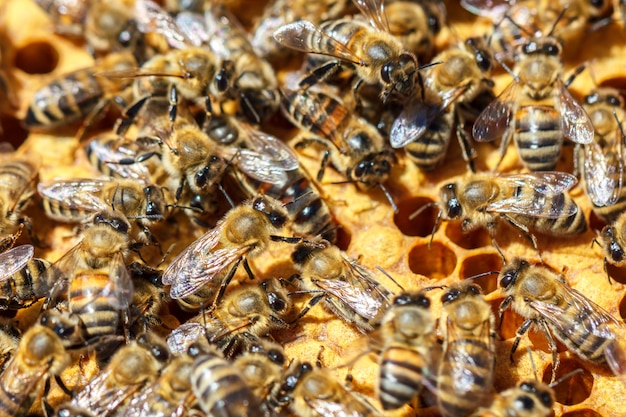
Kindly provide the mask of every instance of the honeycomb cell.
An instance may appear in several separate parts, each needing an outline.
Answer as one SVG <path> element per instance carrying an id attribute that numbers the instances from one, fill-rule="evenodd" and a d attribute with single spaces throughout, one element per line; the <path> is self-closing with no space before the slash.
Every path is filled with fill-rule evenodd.
<path id="1" fill-rule="evenodd" d="M 497 287 L 497 273 L 503 266 L 502 258 L 498 254 L 486 253 L 466 257 L 462 262 L 460 270 L 460 277 L 463 279 L 470 278 L 488 272 L 496 272 L 494 274 L 474 279 L 473 281 L 477 283 L 482 289 L 485 294 L 493 292 Z"/>
<path id="2" fill-rule="evenodd" d="M 602 230 L 607 224 L 605 221 L 597 216 L 594 211 L 590 211 L 589 224 L 589 228 L 592 230 Z"/>
<path id="3" fill-rule="evenodd" d="M 573 405 L 578 404 L 586 400 L 590 395 L 593 387 L 594 377 L 588 370 L 581 366 L 580 362 L 574 359 L 564 358 L 561 361 L 556 373 L 556 381 L 567 376 L 567 378 L 553 387 L 555 394 L 556 401 L 564 405 Z M 542 379 L 544 383 L 550 384 L 552 376 L 552 363 L 545 368 Z M 580 369 L 583 370 L 570 376 L 567 375 Z"/>
<path id="4" fill-rule="evenodd" d="M 350 244 L 352 237 L 352 236 L 350 232 L 347 228 L 341 226 L 337 228 L 336 234 L 337 236 L 335 244 L 342 250 L 347 250 Z"/>
<path id="5" fill-rule="evenodd" d="M 408 259 L 409 267 L 414 273 L 423 275 L 430 278 L 437 279 L 444 278 L 452 274 L 456 266 L 457 260 L 456 256 L 453 251 L 443 244 L 435 241 L 429 249 L 428 243 L 419 244 L 412 248 L 408 255 Z"/>
<path id="6" fill-rule="evenodd" d="M 28 135 L 28 131 L 23 128 L 19 120 L 13 117 L 7 116 L 3 116 L 0 120 L 0 125 L 2 128 L 2 133 L 0 133 L 0 141 L 9 143 L 16 149 L 25 141 Z"/>
<path id="7" fill-rule="evenodd" d="M 626 268 L 622 267 L 614 266 L 616 265 L 607 264 L 606 266 L 606 270 L 610 279 L 618 282 L 622 284 L 626 284 Z"/>
<path id="8" fill-rule="evenodd" d="M 626 293 L 622 298 L 619 304 L 619 310 L 620 316 L 622 319 L 626 319 Z"/>
<path id="9" fill-rule="evenodd" d="M 407 236 L 418 236 L 423 237 L 431 235 L 436 221 L 437 215 L 439 210 L 434 206 L 427 206 L 435 203 L 432 199 L 425 197 L 415 197 L 398 202 L 398 211 L 394 216 L 394 223 L 403 234 Z M 416 215 L 413 214 L 421 209 L 421 211 Z"/>
<path id="10" fill-rule="evenodd" d="M 46 74 L 52 72 L 57 66 L 59 58 L 59 55 L 57 51 L 49 42 L 43 41 L 34 41 L 18 49 L 15 56 L 15 66 L 21 70 L 29 74 Z"/>
<path id="11" fill-rule="evenodd" d="M 461 222 L 451 222 L 446 224 L 445 233 L 448 238 L 457 245 L 465 249 L 474 249 L 491 245 L 491 239 L 487 231 L 481 228 L 470 232 L 466 233 L 461 230 Z"/>
<path id="12" fill-rule="evenodd" d="M 581 409 L 573 411 L 566 412 L 562 414 L 562 417 L 603 417 L 603 415 L 594 410 L 586 408 L 587 409 Z"/>

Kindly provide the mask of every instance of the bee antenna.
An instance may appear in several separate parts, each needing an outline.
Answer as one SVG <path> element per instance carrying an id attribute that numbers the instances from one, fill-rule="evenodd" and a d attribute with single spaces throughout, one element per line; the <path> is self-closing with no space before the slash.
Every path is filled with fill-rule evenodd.
<path id="1" fill-rule="evenodd" d="M 424 211 L 429 208 L 438 206 L 438 202 L 431 202 L 422 206 L 418 209 L 409 215 L 408 219 L 411 220 L 415 219 L 418 216 Z"/>
<path id="2" fill-rule="evenodd" d="M 502 61 L 496 56 L 494 56 L 494 58 L 500 65 L 508 73 L 513 77 L 516 82 L 519 82 L 520 80 L 519 78 L 514 72 L 506 63 Z"/>
<path id="3" fill-rule="evenodd" d="M 401 291 L 402 292 L 406 292 L 405 288 L 400 284 L 384 269 L 380 266 L 376 266 L 375 268 L 377 269 L 394 283 Z"/>
<path id="4" fill-rule="evenodd" d="M 583 368 L 579 368 L 577 369 L 572 371 L 568 373 L 549 385 L 550 388 L 554 388 L 554 387 L 559 385 L 568 379 L 578 374 L 583 372 Z"/>
<path id="5" fill-rule="evenodd" d="M 563 8 L 562 10 L 557 17 L 550 31 L 546 36 L 552 36 L 553 33 L 558 23 L 563 17 L 565 13 L 568 9 L 569 8 L 569 4 L 566 4 Z"/>
<path id="6" fill-rule="evenodd" d="M 504 20 L 507 20 L 517 28 L 528 36 L 532 38 L 533 37 L 535 37 L 535 34 L 531 33 L 525 28 L 520 25 L 515 21 L 514 21 L 512 17 L 506 13 L 500 21 L 496 26 L 496 27 L 500 25 Z"/>
<path id="7" fill-rule="evenodd" d="M 233 201 L 225 190 L 220 183 L 217 183 L 217 187 L 223 195 L 231 207 L 232 208 L 236 207 Z"/>
<path id="8" fill-rule="evenodd" d="M 527 353 L 528 353 L 532 371 L 533 371 L 533 375 L 535 380 L 538 381 L 537 375 L 537 371 L 532 354 L 530 347 L 527 347 Z"/>
<path id="9" fill-rule="evenodd" d="M 485 272 L 473 275 L 464 279 L 470 280 L 473 280 L 481 278 L 486 276 L 497 275 L 501 272 L 497 271 L 487 271 L 489 272 Z"/>
<path id="10" fill-rule="evenodd" d="M 378 185 L 381 189 L 385 195 L 391 206 L 394 212 L 394 213 L 398 213 L 399 211 L 398 207 L 394 200 L 392 195 L 391 195 L 386 187 L 382 183 L 378 183 Z"/>
<path id="11" fill-rule="evenodd" d="M 166 207 L 169 208 L 177 208 L 186 210 L 190 210 L 196 212 L 201 213 L 203 210 L 197 207 L 185 206 L 180 205 L 176 204 L 167 204 Z"/>
<path id="12" fill-rule="evenodd" d="M 176 245 L 176 244 L 174 241 L 168 248 L 159 262 L 156 266 L 156 268 L 158 268 L 164 263 L 166 259 L 169 255 L 173 249 Z"/>
<path id="13" fill-rule="evenodd" d="M 440 209 L 437 216 L 436 220 L 431 233 L 431 237 L 429 241 L 428 247 L 429 249 L 432 247 L 432 243 L 434 238 L 434 234 L 435 234 L 439 226 L 442 213 L 441 209 Z"/>

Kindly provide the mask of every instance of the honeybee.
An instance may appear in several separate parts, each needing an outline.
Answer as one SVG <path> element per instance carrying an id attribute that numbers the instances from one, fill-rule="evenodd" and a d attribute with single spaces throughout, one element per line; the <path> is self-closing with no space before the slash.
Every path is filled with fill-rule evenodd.
<path id="1" fill-rule="evenodd" d="M 291 411 L 296 415 L 304 417 L 309 417 L 335 415 L 346 415 L 368 417 L 373 416 L 378 417 L 383 416 L 373 406 L 362 397 L 349 391 L 336 381 L 326 369 L 315 368 L 308 362 L 299 363 L 293 362 L 284 378 L 277 396 L 283 403 L 287 403 Z"/>
<path id="2" fill-rule="evenodd" d="M 241 285 L 221 298 L 213 311 L 208 316 L 203 312 L 173 331 L 168 341 L 176 342 L 190 338 L 185 335 L 191 333 L 199 335 L 205 334 L 209 342 L 224 352 L 226 357 L 231 357 L 243 347 L 255 342 L 275 329 L 288 326 L 284 319 L 291 310 L 292 304 L 286 290 L 280 281 L 271 279 L 258 284 L 249 284 Z"/>
<path id="3" fill-rule="evenodd" d="M 300 83 L 303 88 L 326 78 L 336 71 L 343 64 L 352 64 L 360 80 L 368 84 L 373 84 L 381 87 L 380 97 L 384 103 L 394 96 L 405 99 L 416 93 L 418 62 L 413 52 L 406 50 L 400 41 L 389 32 L 389 27 L 382 1 L 378 0 L 369 1 L 354 0 L 354 4 L 369 21 L 369 24 L 357 19 L 345 18 L 323 22 L 318 26 L 307 20 L 300 20 L 280 27 L 274 34 L 275 40 L 284 46 L 300 51 L 330 56 L 338 60 L 325 63 L 314 71 Z"/>
<path id="4" fill-rule="evenodd" d="M 97 76 L 100 71 L 119 71 L 137 67 L 136 59 L 129 53 L 123 52 L 108 55 L 98 60 L 94 66 L 77 70 L 60 76 L 52 80 L 34 93 L 28 108 L 26 116 L 23 122 L 27 129 L 54 129 L 84 118 L 83 127 L 81 128 L 80 137 L 87 130 L 109 105 L 115 102 L 116 96 L 126 98 L 130 91 L 126 89 L 131 85 L 132 80 L 124 79 L 113 79 Z"/>
<path id="5" fill-rule="evenodd" d="M 38 183 L 38 191 L 43 200 L 43 206 L 47 215 L 54 220 L 64 222 L 84 222 L 96 213 L 109 209 L 119 212 L 140 226 L 143 240 L 148 241 L 154 240 L 148 228 L 154 223 L 165 219 L 168 214 L 167 198 L 163 188 L 154 184 L 148 185 L 132 180 L 104 178 L 96 179 L 75 179 L 55 180 Z"/>
<path id="6" fill-rule="evenodd" d="M 384 410 L 394 410 L 412 402 L 420 392 L 433 365 L 432 359 L 437 355 L 435 350 L 436 342 L 434 333 L 435 322 L 430 309 L 430 300 L 422 290 L 413 292 L 404 292 L 396 296 L 385 313 L 380 329 L 370 336 L 368 341 L 371 350 L 379 352 L 379 370 L 377 390 L 377 396 Z"/>
<path id="7" fill-rule="evenodd" d="M 499 278 L 499 285 L 507 296 L 499 308 L 501 318 L 504 311 L 510 307 L 526 320 L 518 330 L 510 355 L 515 351 L 523 334 L 532 326 L 537 326 L 543 332 L 549 343 L 553 358 L 553 383 L 559 363 L 559 358 L 554 337 L 582 359 L 598 363 L 607 363 L 613 372 L 624 381 L 623 377 L 626 372 L 623 347 L 620 343 L 624 336 L 624 324 L 616 319 L 605 310 L 568 285 L 563 277 L 542 266 L 532 265 L 522 259 L 515 259 L 501 270 Z"/>
<path id="8" fill-rule="evenodd" d="M 425 76 L 424 100 L 414 100 L 404 108 L 393 124 L 389 136 L 391 146 L 395 148 L 404 147 L 409 157 L 422 169 L 431 170 L 441 163 L 445 155 L 454 129 L 465 158 L 472 172 L 476 171 L 473 162 L 473 154 L 468 136 L 465 131 L 465 125 L 468 120 L 476 117 L 480 109 L 475 102 L 494 99 L 492 88 L 494 83 L 489 79 L 494 60 L 484 38 L 475 37 L 468 39 L 458 46 L 447 49 L 435 57 L 432 62 L 443 64 L 431 66 Z"/>
<path id="9" fill-rule="evenodd" d="M 21 338 L 20 333 L 16 327 L 15 319 L 3 318 L 0 321 L 0 373 L 2 372 L 9 361 L 16 351 Z"/>
<path id="10" fill-rule="evenodd" d="M 163 369 L 161 373 L 154 382 L 146 386 L 134 396 L 121 413 L 121 417 L 148 417 L 152 416 L 175 417 L 181 417 L 185 415 L 191 406 L 193 399 L 190 376 L 193 368 L 193 358 L 187 355 L 181 355 L 173 358 Z"/>
<path id="11" fill-rule="evenodd" d="M 0 254 L 0 310 L 9 309 L 19 309 L 28 307 L 40 299 L 45 298 L 50 290 L 54 286 L 54 282 L 48 281 L 44 273 L 51 264 L 47 260 L 39 258 L 33 258 L 34 253 L 34 249 L 32 245 L 22 245 L 8 250 Z"/>
<path id="12" fill-rule="evenodd" d="M 0 252 L 4 251 L 12 246 L 21 233 L 22 225 L 26 226 L 30 234 L 31 230 L 31 225 L 29 219 L 22 216 L 22 211 L 26 208 L 35 192 L 34 187 L 35 180 L 38 174 L 38 168 L 33 162 L 22 159 L 13 159 L 0 163 Z M 31 234 L 31 239 L 35 241 L 37 240 L 35 236 Z"/>
<path id="13" fill-rule="evenodd" d="M 44 387 L 44 383 L 53 376 L 57 376 L 69 365 L 70 357 L 64 348 L 61 338 L 52 330 L 39 324 L 35 324 L 26 331 L 20 341 L 17 350 L 0 376 L 0 415 L 6 417 L 26 414 L 37 395 Z"/>
<path id="14" fill-rule="evenodd" d="M 405 49 L 414 52 L 420 59 L 432 57 L 435 46 L 435 39 L 438 34 L 446 23 L 446 9 L 444 3 L 439 1 L 387 0 L 385 10 L 387 16 L 389 27 L 389 33 L 399 39 Z"/>
<path id="15" fill-rule="evenodd" d="M 189 348 L 189 354 L 195 358 L 191 375 L 192 390 L 196 397 L 201 408 L 207 415 L 224 416 L 239 416 L 243 417 L 257 415 L 261 415 L 260 399 L 255 396 L 252 389 L 248 384 L 240 369 L 236 367 L 222 357 L 216 352 L 197 343 L 193 343 Z"/>
<path id="16" fill-rule="evenodd" d="M 111 210 L 94 215 L 92 224 L 83 232 L 82 240 L 49 268 L 45 274 L 47 279 L 54 280 L 55 284 L 44 304 L 44 310 L 62 301 L 68 303 L 65 307 L 69 312 L 78 316 L 84 324 L 90 338 L 96 339 L 100 337 L 118 334 L 119 323 L 128 324 L 128 309 L 133 299 L 133 284 L 125 264 L 124 259 L 129 250 L 129 241 L 128 232 L 130 225 L 123 215 Z"/>
<path id="17" fill-rule="evenodd" d="M 550 417 L 554 413 L 553 408 L 555 401 L 555 397 L 553 389 L 549 386 L 538 381 L 523 381 L 515 387 L 506 390 L 496 395 L 493 400 L 491 406 L 481 408 L 472 413 L 469 417 Z"/>
<path id="18" fill-rule="evenodd" d="M 593 122 L 595 135 L 592 142 L 583 146 L 582 150 L 578 146 L 578 169 L 582 171 L 586 192 L 593 205 L 594 212 L 607 222 L 614 222 L 624 208 L 623 184 L 624 170 L 623 130 L 621 125 L 626 115 L 624 111 L 624 102 L 617 90 L 605 87 L 594 90 L 584 98 L 584 107 Z"/>
<path id="19" fill-rule="evenodd" d="M 305 242 L 297 245 L 292 255 L 292 259 L 299 272 L 296 276 L 300 280 L 304 292 L 309 292 L 314 295 L 307 305 L 299 314 L 297 320 L 304 316 L 311 308 L 321 301 L 334 314 L 341 319 L 354 326 L 363 333 L 367 333 L 380 325 L 384 315 L 390 304 L 390 299 L 393 294 L 376 279 L 373 271 L 361 265 L 355 260 L 350 258 L 336 246 L 322 240 L 317 242 Z"/>
<path id="20" fill-rule="evenodd" d="M 368 189 L 374 186 L 379 186 L 388 198 L 395 210 L 395 205 L 384 184 L 389 177 L 392 167 L 397 161 L 395 155 L 375 127 L 371 125 L 364 119 L 354 116 L 351 111 L 339 101 L 327 94 L 310 90 L 283 90 L 281 105 L 284 115 L 296 126 L 314 135 L 311 139 L 306 138 L 296 144 L 296 148 L 305 146 L 312 142 L 325 148 L 326 155 L 316 179 L 321 182 L 328 159 L 335 168 L 345 176 L 348 182 L 354 182 L 360 189 Z"/>
<path id="21" fill-rule="evenodd" d="M 212 52 L 217 56 L 221 63 L 219 71 L 216 75 L 216 90 L 218 101 L 237 100 L 239 112 L 251 122 L 257 124 L 267 120 L 276 110 L 279 104 L 278 83 L 273 68 L 268 62 L 257 55 L 248 38 L 248 34 L 235 17 L 230 14 L 223 5 L 214 3 L 207 7 L 204 15 L 189 13 L 181 13 L 177 15 L 176 20 L 179 28 L 185 32 L 190 39 L 202 37 L 196 41 L 191 41 L 197 46 L 206 43 Z"/>
<path id="22" fill-rule="evenodd" d="M 437 396 L 440 411 L 444 417 L 464 415 L 468 415 L 480 405 L 484 405 L 488 399 L 487 395 L 493 385 L 495 362 L 495 318 L 490 306 L 485 300 L 478 285 L 466 281 L 462 281 L 447 288 L 441 300 L 443 305 L 443 313 L 440 325 L 444 340 L 443 353 L 437 377 Z"/>
<path id="23" fill-rule="evenodd" d="M 600 245 L 604 256 L 604 265 L 606 271 L 607 265 L 610 264 L 620 267 L 626 265 L 626 213 L 621 213 L 613 223 L 604 227 L 599 234 L 598 239 Z"/>
<path id="24" fill-rule="evenodd" d="M 162 326 L 169 332 L 170 329 L 161 318 L 162 310 L 166 303 L 170 301 L 169 293 L 161 281 L 163 271 L 159 267 L 153 268 L 138 262 L 134 262 L 127 266 L 133 283 L 134 292 L 132 304 L 130 312 L 131 334 L 138 334 L 149 331 Z"/>
<path id="25" fill-rule="evenodd" d="M 233 208 L 210 230 L 183 250 L 169 265 L 163 274 L 162 281 L 165 285 L 171 285 L 170 294 L 173 299 L 179 299 L 192 295 L 208 285 L 212 288 L 220 287 L 216 300 L 220 299 L 242 260 L 247 271 L 250 271 L 247 259 L 261 254 L 272 240 L 279 238 L 271 233 L 281 230 L 287 224 L 288 218 L 285 210 L 272 200 L 264 195 L 244 204 Z"/>
<path id="26" fill-rule="evenodd" d="M 561 44 L 550 34 L 532 38 L 518 48 L 518 57 L 511 84 L 481 112 L 473 126 L 473 138 L 478 141 L 491 141 L 501 137 L 501 156 L 504 156 L 510 140 L 513 136 L 520 158 L 530 171 L 548 171 L 554 169 L 561 154 L 563 136 L 576 143 L 587 144 L 593 140 L 594 135 L 593 124 L 582 106 L 572 96 L 566 87 L 573 79 L 573 76 L 565 83 L 562 79 L 563 66 L 561 59 Z"/>
<path id="27" fill-rule="evenodd" d="M 306 19 L 316 24 L 320 22 L 338 18 L 347 6 L 348 0 L 326 0 L 313 2 L 280 0 L 275 0 L 267 4 L 262 15 L 256 22 L 252 30 L 252 37 L 250 41 L 254 49 L 261 58 L 272 60 L 279 58 L 285 57 L 287 51 L 278 44 L 273 36 L 274 32 L 280 27 L 287 23 L 293 22 L 302 19 Z"/>
<path id="28" fill-rule="evenodd" d="M 561 172 L 536 172 L 532 173 L 507 175 L 479 174 L 472 174 L 441 186 L 438 204 L 444 221 L 460 220 L 462 232 L 468 232 L 484 226 L 492 237 L 493 246 L 499 249 L 495 240 L 497 225 L 502 221 L 509 223 L 531 240 L 533 247 L 537 250 L 537 240 L 532 232 L 537 232 L 551 236 L 562 236 L 582 234 L 587 228 L 584 213 L 566 192 L 578 182 L 573 175 Z"/>
<path id="29" fill-rule="evenodd" d="M 147 334 L 143 334 L 130 344 L 120 347 L 112 357 L 109 363 L 87 385 L 74 395 L 71 401 L 59 405 L 56 409 L 56 416 L 97 416 L 104 417 L 110 415 L 134 394 L 145 386 L 155 381 L 164 365 L 169 359 L 169 353 L 166 346 L 154 336 Z"/>

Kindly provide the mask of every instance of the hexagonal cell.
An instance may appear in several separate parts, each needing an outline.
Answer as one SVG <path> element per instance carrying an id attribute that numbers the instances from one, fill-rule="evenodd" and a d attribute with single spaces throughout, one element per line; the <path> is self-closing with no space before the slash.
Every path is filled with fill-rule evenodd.
<path id="1" fill-rule="evenodd" d="M 622 284 L 626 284 L 626 267 L 619 267 L 611 264 L 607 264 L 606 270 L 611 280 L 617 281 L 618 282 Z"/>
<path id="2" fill-rule="evenodd" d="M 457 245 L 465 249 L 474 249 L 491 245 L 491 238 L 486 230 L 482 228 L 466 233 L 461 230 L 461 222 L 450 222 L 446 224 L 445 233 L 448 238 Z"/>
<path id="3" fill-rule="evenodd" d="M 21 70 L 29 74 L 46 74 L 52 72 L 57 66 L 59 58 L 59 55 L 56 49 L 47 41 L 33 41 L 17 50 L 15 56 L 15 66 Z"/>
<path id="4" fill-rule="evenodd" d="M 626 319 L 626 293 L 622 298 L 619 304 L 619 310 L 620 316 L 622 319 Z"/>
<path id="5" fill-rule="evenodd" d="M 460 277 L 463 279 L 471 278 L 480 274 L 488 272 L 497 272 L 502 268 L 503 264 L 502 258 L 498 254 L 486 253 L 466 257 L 462 262 L 460 270 Z M 474 279 L 473 281 L 477 283 L 482 289 L 485 294 L 492 292 L 497 288 L 497 274 L 490 275 Z"/>
<path id="6" fill-rule="evenodd" d="M 335 244 L 342 250 L 347 250 L 349 246 L 351 241 L 352 235 L 348 229 L 340 226 L 337 228 L 336 233 L 336 240 Z"/>
<path id="7" fill-rule="evenodd" d="M 562 414 L 562 417 L 603 417 L 603 415 L 594 410 L 585 408 L 587 409 L 581 409 L 573 411 L 566 412 Z"/>
<path id="8" fill-rule="evenodd" d="M 593 387 L 594 379 L 593 375 L 588 370 L 581 366 L 580 362 L 574 359 L 565 358 L 561 360 L 556 373 L 556 381 L 579 369 L 583 370 L 568 377 L 563 381 L 553 387 L 555 394 L 556 401 L 564 405 L 573 405 L 578 404 L 586 400 L 590 395 Z M 552 364 L 550 364 L 544 370 L 542 379 L 544 383 L 549 384 L 552 377 Z"/>
<path id="9" fill-rule="evenodd" d="M 418 244 L 411 249 L 408 255 L 408 264 L 412 272 L 423 275 L 430 278 L 437 279 L 445 278 L 452 274 L 456 266 L 457 260 L 455 253 L 441 242 L 434 241 L 429 249 L 428 243 Z"/>
<path id="10" fill-rule="evenodd" d="M 430 236 L 433 230 L 439 210 L 435 205 L 432 199 L 425 197 L 415 197 L 398 202 L 398 211 L 394 216 L 394 222 L 398 228 L 404 235 L 411 236 L 419 236 L 421 237 Z"/>
<path id="11" fill-rule="evenodd" d="M 590 214 L 589 221 L 589 228 L 592 230 L 602 230 L 607 224 L 604 220 L 597 216 L 593 210 L 592 210 Z"/>
<path id="12" fill-rule="evenodd" d="M 2 128 L 2 133 L 0 133 L 0 141 L 10 143 L 13 147 L 17 149 L 26 139 L 28 135 L 28 131 L 23 128 L 21 123 L 19 119 L 13 117 L 7 116 L 3 116 L 0 120 L 0 125 Z"/>

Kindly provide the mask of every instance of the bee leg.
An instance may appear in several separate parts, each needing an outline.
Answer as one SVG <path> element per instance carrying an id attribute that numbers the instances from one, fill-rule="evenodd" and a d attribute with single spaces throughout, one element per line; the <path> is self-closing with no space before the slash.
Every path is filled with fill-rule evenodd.
<path id="1" fill-rule="evenodd" d="M 566 79 L 564 83 L 565 87 L 569 87 L 573 82 L 579 74 L 587 68 L 587 65 L 588 64 L 584 63 L 574 69 L 573 73 Z"/>
<path id="2" fill-rule="evenodd" d="M 224 294 L 226 288 L 232 279 L 238 268 L 240 264 L 244 258 L 240 257 L 234 264 L 229 272 L 220 285 L 220 287 L 213 302 L 212 308 L 215 308 L 217 304 Z"/>
<path id="3" fill-rule="evenodd" d="M 233 60 L 224 60 L 220 69 L 215 76 L 215 85 L 217 92 L 221 95 L 227 96 L 227 94 L 232 87 L 231 85 L 231 81 L 235 72 L 235 66 Z"/>
<path id="4" fill-rule="evenodd" d="M 492 245 L 493 245 L 500 256 L 502 260 L 504 265 L 506 265 L 507 262 L 505 257 L 501 249 L 497 243 L 497 242 L 495 239 L 495 237 L 492 237 Z"/>
<path id="5" fill-rule="evenodd" d="M 514 341 L 513 345 L 511 349 L 510 356 L 511 363 L 514 363 L 514 359 L 513 356 L 518 347 L 521 340 L 521 337 L 528 331 L 530 327 L 535 321 L 534 319 L 529 319 L 524 322 L 518 329 L 516 333 L 516 337 Z"/>
<path id="6" fill-rule="evenodd" d="M 455 110 L 454 120 L 456 132 L 457 139 L 461 148 L 463 158 L 467 164 L 468 168 L 472 173 L 476 173 L 476 168 L 474 162 L 476 158 L 476 150 L 471 144 L 470 140 L 464 129 L 465 122 L 465 118 L 460 115 L 458 110 Z"/>
<path id="7" fill-rule="evenodd" d="M 321 182 L 323 178 L 326 167 L 328 164 L 330 156 L 330 150 L 325 150 L 324 153 L 318 173 L 316 178 L 318 182 Z"/>
<path id="8" fill-rule="evenodd" d="M 513 133 L 511 129 L 510 131 L 506 132 L 504 136 L 502 137 L 499 152 L 500 150 L 500 157 L 497 164 L 496 165 L 493 170 L 494 173 L 498 170 L 499 166 L 503 160 L 507 150 Z"/>
<path id="9" fill-rule="evenodd" d="M 332 61 L 317 67 L 310 71 L 310 73 L 298 83 L 300 88 L 305 90 L 309 88 L 314 85 L 324 81 L 333 75 L 338 72 L 341 67 L 341 61 Z"/>
<path id="10" fill-rule="evenodd" d="M 325 347 L 324 345 L 320 345 L 316 360 L 316 366 L 317 368 L 321 368 L 325 367 L 322 355 L 325 349 Z"/>
<path id="11" fill-rule="evenodd" d="M 513 300 L 513 297 L 509 295 L 503 301 L 500 305 L 499 308 L 499 324 L 496 330 L 500 330 L 503 322 L 503 316 L 504 312 L 510 305 Z"/>
<path id="12" fill-rule="evenodd" d="M 322 300 L 325 296 L 325 292 L 321 291 L 321 293 L 311 299 L 294 320 L 288 322 L 289 326 L 293 324 L 300 320 L 303 316 L 307 314 L 309 310 Z M 291 295 L 301 294 L 303 292 L 293 292 L 288 294 Z M 310 293 L 313 291 L 306 291 L 303 293 Z"/>
<path id="13" fill-rule="evenodd" d="M 557 346 L 555 341 L 544 320 L 540 320 L 539 323 L 541 326 L 542 331 L 548 342 L 548 345 L 552 355 L 552 363 L 553 361 L 551 384 L 554 384 L 556 377 L 557 372 L 560 362 L 559 356 L 558 355 Z"/>
<path id="14" fill-rule="evenodd" d="M 87 133 L 94 124 L 100 121 L 104 117 L 106 110 L 110 107 L 111 103 L 111 98 L 103 98 L 98 101 L 94 107 L 85 118 L 78 131 L 76 137 L 79 143 L 85 139 Z"/>
<path id="15" fill-rule="evenodd" d="M 120 136 L 124 136 L 136 118 L 138 114 L 148 100 L 153 97 L 149 95 L 143 97 L 135 102 L 122 113 L 121 117 L 117 120 L 113 130 Z"/>
<path id="16" fill-rule="evenodd" d="M 178 96 L 178 92 L 176 86 L 172 84 L 169 89 L 168 94 L 169 108 L 168 106 L 169 119 L 173 124 L 176 120 L 177 116 L 178 102 L 179 101 Z"/>
<path id="17" fill-rule="evenodd" d="M 609 273 L 608 266 L 608 259 L 605 257 L 603 260 L 603 268 L 606 274 L 610 285 L 612 285 L 612 281 Z"/>
<path id="18" fill-rule="evenodd" d="M 518 222 L 513 218 L 506 214 L 501 214 L 501 217 L 514 227 L 521 231 L 523 234 L 529 241 L 532 245 L 533 248 L 537 251 L 540 261 L 543 262 L 543 259 L 539 250 L 538 247 L 537 239 L 535 235 L 531 233 L 528 227 Z"/>

